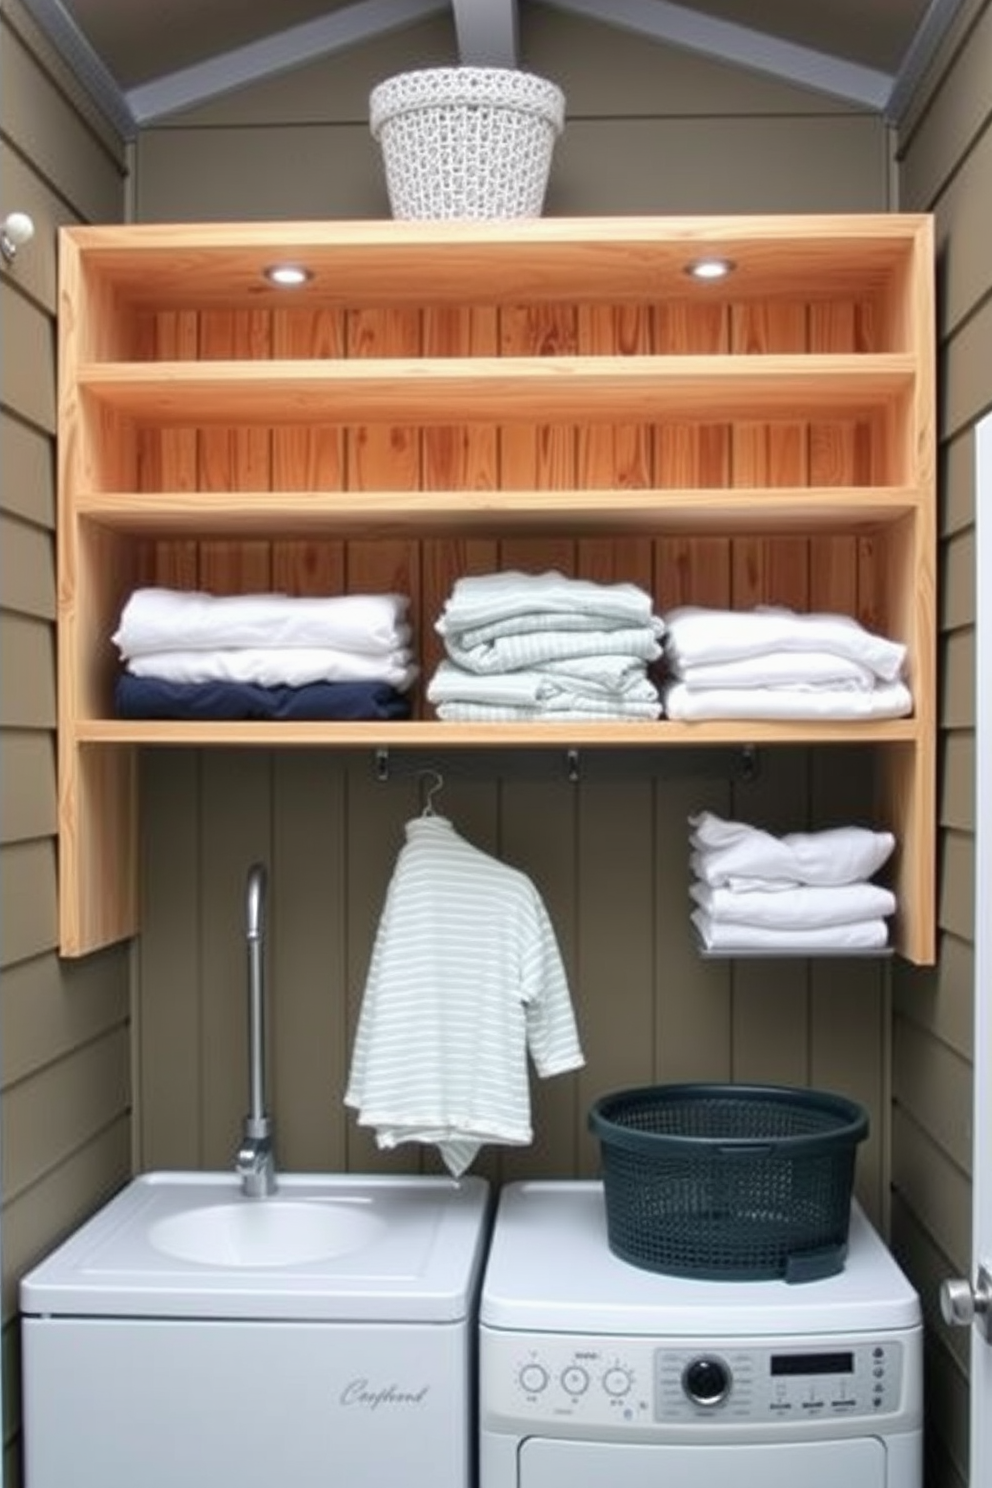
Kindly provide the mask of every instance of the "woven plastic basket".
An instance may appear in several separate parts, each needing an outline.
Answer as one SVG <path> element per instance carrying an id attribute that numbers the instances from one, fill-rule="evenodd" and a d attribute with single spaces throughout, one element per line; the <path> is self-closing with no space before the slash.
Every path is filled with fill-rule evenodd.
<path id="1" fill-rule="evenodd" d="M 791 1283 L 817 1280 L 843 1270 L 846 1255 L 856 1150 L 868 1131 L 868 1114 L 857 1104 L 834 1094 L 788 1087 L 696 1084 L 647 1087 L 603 1096 L 589 1112 L 589 1126 L 600 1142 L 609 1249 L 619 1257 L 646 1270 L 714 1280 L 781 1279 Z"/>
<path id="2" fill-rule="evenodd" d="M 392 216 L 405 219 L 533 217 L 542 212 L 555 142 L 564 125 L 565 99 L 556 83 L 514 69 L 455 67 L 426 69 L 400 74 L 377 85 L 370 94 L 370 128 L 381 149 Z"/>

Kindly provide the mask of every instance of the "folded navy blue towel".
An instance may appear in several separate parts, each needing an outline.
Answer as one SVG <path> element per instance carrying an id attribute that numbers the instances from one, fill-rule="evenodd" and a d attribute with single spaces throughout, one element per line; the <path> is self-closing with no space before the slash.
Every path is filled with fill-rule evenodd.
<path id="1" fill-rule="evenodd" d="M 137 677 L 122 671 L 118 677 L 115 694 L 116 711 L 119 717 L 138 719 L 215 721 L 220 720 L 373 721 L 409 718 L 411 710 L 408 697 L 382 682 L 322 682 L 293 687 L 284 685 L 267 687 L 254 684 L 217 681 L 191 684 Z"/>

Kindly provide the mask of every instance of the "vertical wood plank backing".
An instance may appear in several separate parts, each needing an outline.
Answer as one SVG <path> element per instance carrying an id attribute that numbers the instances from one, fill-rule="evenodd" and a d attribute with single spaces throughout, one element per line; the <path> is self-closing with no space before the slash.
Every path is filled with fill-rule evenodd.
<path id="1" fill-rule="evenodd" d="M 496 539 L 425 539 L 421 544 L 421 616 L 414 638 L 422 676 L 418 694 L 423 700 L 428 683 L 444 653 L 443 643 L 434 626 L 459 575 L 491 571 L 498 567 Z M 498 432 L 493 425 L 468 424 L 461 426 L 435 426 L 422 431 L 422 489 L 496 489 L 500 480 Z M 430 356 L 496 355 L 498 348 L 498 322 L 494 308 L 431 307 L 423 312 L 424 354 Z M 435 711 L 425 700 L 421 707 L 421 716 L 432 717 Z"/>
<path id="2" fill-rule="evenodd" d="M 420 430 L 415 427 L 379 423 L 349 429 L 347 439 L 348 488 L 352 490 L 417 490 L 420 484 Z M 421 354 L 421 314 L 413 309 L 369 309 L 352 310 L 346 317 L 346 355 L 355 358 L 415 357 Z"/>
<path id="3" fill-rule="evenodd" d="M 278 491 L 330 491 L 343 489 L 345 482 L 345 434 L 340 426 L 315 424 L 280 426 L 271 429 L 271 489 Z M 272 585 L 275 591 L 298 595 L 331 595 L 343 592 L 345 561 L 343 541 L 334 538 L 276 539 L 272 543 Z M 341 358 L 344 350 L 344 316 L 342 310 L 292 308 L 272 311 L 272 356 L 279 358 Z"/>
<path id="4" fill-rule="evenodd" d="M 271 482 L 271 433 L 266 427 L 206 427 L 200 434 L 201 490 L 233 491 L 270 489 Z M 266 591 L 272 588 L 271 548 L 269 542 L 216 539 L 200 543 L 200 583 L 209 591 L 219 595 Z M 201 316 L 200 349 L 202 360 L 230 357 L 241 360 L 266 359 L 271 353 L 271 320 L 267 311 L 207 311 Z"/>
<path id="5" fill-rule="evenodd" d="M 607 489 L 645 488 L 651 485 L 652 452 L 651 429 L 635 424 L 614 425 L 591 423 L 579 428 L 577 438 L 577 484 L 583 487 Z M 648 355 L 653 349 L 653 331 L 650 307 L 634 305 L 579 306 L 577 314 L 577 349 L 582 355 Z"/>
<path id="6" fill-rule="evenodd" d="M 725 608 L 730 604 L 729 568 L 732 543 L 727 537 L 659 537 L 655 543 L 656 595 L 660 611 L 690 602 Z M 730 429 L 726 424 L 682 423 L 669 421 L 655 427 L 653 445 L 653 481 L 658 488 L 723 488 L 730 484 Z M 728 308 L 722 304 L 676 303 L 653 306 L 652 313 L 653 352 L 659 355 L 719 354 L 729 350 L 730 320 Z"/>
<path id="7" fill-rule="evenodd" d="M 435 425 L 422 430 L 422 488 L 426 490 L 494 490 L 500 485 L 497 430 L 492 425 L 470 423 L 456 425 Z M 425 308 L 422 319 L 423 353 L 425 357 L 459 358 L 497 355 L 499 348 L 498 315 L 493 307 L 445 307 Z"/>
<path id="8" fill-rule="evenodd" d="M 726 423 L 682 422 L 667 420 L 654 429 L 654 481 L 659 488 L 697 487 L 724 488 L 730 484 L 730 433 Z M 729 350 L 730 308 L 720 303 L 707 304 L 696 301 L 661 304 L 653 306 L 652 321 L 654 350 L 657 355 L 722 354 Z"/>
<path id="9" fill-rule="evenodd" d="M 195 491 L 199 489 L 199 436 L 195 427 L 144 429 L 141 434 L 141 447 L 144 453 L 141 489 L 148 491 L 162 490 Z M 148 540 L 145 583 L 192 590 L 199 582 L 198 544 L 193 539 Z M 162 311 L 150 318 L 149 332 L 154 344 L 153 360 L 196 360 L 199 356 L 199 314 L 194 311 Z"/>
<path id="10" fill-rule="evenodd" d="M 273 489 L 292 491 L 327 491 L 343 489 L 345 482 L 345 439 L 343 429 L 337 424 L 313 424 L 277 426 L 271 433 Z M 344 355 L 345 341 L 344 313 L 332 308 L 305 309 L 294 307 L 272 311 L 271 355 L 283 359 L 339 359 Z"/>
<path id="11" fill-rule="evenodd" d="M 575 482 L 577 429 L 571 425 L 516 425 L 500 430 L 500 454 L 501 486 L 505 489 L 550 489 L 571 487 Z M 501 310 L 499 318 L 500 350 L 506 356 L 539 356 L 574 355 L 577 350 L 577 312 L 574 306 L 552 304 L 547 305 L 508 307 Z"/>

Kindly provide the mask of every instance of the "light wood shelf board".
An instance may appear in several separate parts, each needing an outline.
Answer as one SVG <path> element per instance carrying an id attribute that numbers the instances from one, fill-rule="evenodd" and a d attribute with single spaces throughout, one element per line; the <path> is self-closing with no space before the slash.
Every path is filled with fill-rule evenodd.
<path id="1" fill-rule="evenodd" d="M 613 422 L 619 419 L 661 423 L 666 417 L 712 419 L 717 405 L 722 419 L 801 418 L 813 411 L 851 417 L 888 406 L 911 389 L 914 369 L 910 356 L 821 356 L 785 355 L 706 357 L 476 357 L 461 359 L 410 358 L 241 362 L 89 363 L 78 370 L 80 393 L 110 406 L 117 412 L 147 423 L 370 423 L 442 425 L 454 422 Z"/>

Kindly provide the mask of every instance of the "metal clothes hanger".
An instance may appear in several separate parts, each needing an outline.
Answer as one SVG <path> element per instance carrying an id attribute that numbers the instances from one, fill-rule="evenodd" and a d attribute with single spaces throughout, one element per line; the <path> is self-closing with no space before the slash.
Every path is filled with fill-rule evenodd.
<path id="1" fill-rule="evenodd" d="M 431 783 L 427 788 L 421 813 L 422 817 L 431 817 L 435 815 L 433 800 L 436 794 L 444 788 L 444 780 L 442 774 L 434 769 L 420 770 L 417 777 L 421 780 L 430 779 Z"/>

